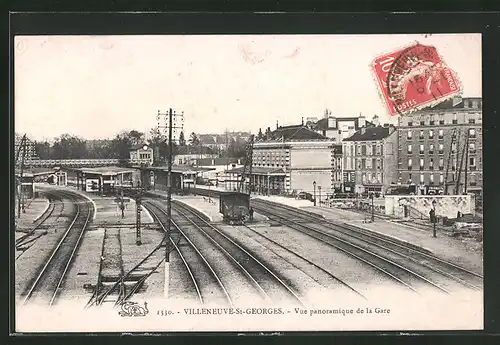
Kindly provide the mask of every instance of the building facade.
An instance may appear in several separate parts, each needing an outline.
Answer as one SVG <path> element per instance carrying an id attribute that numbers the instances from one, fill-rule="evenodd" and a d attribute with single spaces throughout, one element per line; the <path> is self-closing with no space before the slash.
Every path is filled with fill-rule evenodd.
<path id="1" fill-rule="evenodd" d="M 372 126 L 373 124 L 365 119 L 365 117 L 361 115 L 358 117 L 335 117 L 327 115 L 322 119 L 317 122 L 313 127 L 315 131 L 325 136 L 330 139 L 337 144 L 342 144 L 343 140 L 351 136 L 362 127 Z"/>
<path id="2" fill-rule="evenodd" d="M 152 165 L 154 161 L 153 152 L 153 148 L 151 147 L 147 144 L 143 143 L 144 144 L 139 144 L 132 146 L 129 152 L 130 158 L 132 160 L 138 161 L 137 160 L 143 161 L 148 164 Z"/>
<path id="3" fill-rule="evenodd" d="M 284 171 L 283 192 L 288 194 L 294 192 L 306 192 L 313 193 L 314 189 L 313 182 L 324 191 L 324 196 L 328 193 L 332 193 L 334 186 L 332 163 L 337 162 L 339 153 L 336 154 L 334 142 L 320 134 L 304 126 L 301 125 L 297 126 L 292 126 L 280 127 L 271 133 L 271 139 L 255 142 L 253 148 L 253 153 L 252 166 L 256 168 L 268 168 L 276 175 L 275 169 L 281 169 Z M 334 179 L 338 179 L 337 174 Z"/>
<path id="4" fill-rule="evenodd" d="M 395 127 L 391 125 L 375 126 L 371 126 L 362 128 L 350 137 L 343 140 L 343 146 L 344 159 L 343 174 L 343 192 L 362 194 L 368 192 L 372 192 L 384 194 L 390 185 L 396 183 L 398 177 L 397 170 L 397 132 Z"/>
<path id="5" fill-rule="evenodd" d="M 465 192 L 482 192 L 482 98 L 457 98 L 444 102 L 437 106 L 403 116 L 399 118 L 398 129 L 398 183 L 416 185 L 417 194 L 427 194 L 432 193 L 441 194 L 461 194 Z"/>

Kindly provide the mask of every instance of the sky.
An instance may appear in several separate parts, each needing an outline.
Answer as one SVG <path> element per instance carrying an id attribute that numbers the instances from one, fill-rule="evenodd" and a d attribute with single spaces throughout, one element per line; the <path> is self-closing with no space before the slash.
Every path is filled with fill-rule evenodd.
<path id="1" fill-rule="evenodd" d="M 445 62 L 458 75 L 465 97 L 481 97 L 481 34 L 450 34 L 446 35 L 240 35 L 222 36 L 210 35 L 188 36 L 177 35 L 125 36 L 15 36 L 14 65 L 15 129 L 17 133 L 25 133 L 34 140 L 50 139 L 68 133 L 88 139 L 102 139 L 114 137 L 119 131 L 135 129 L 143 132 L 156 126 L 158 109 L 163 113 L 170 108 L 178 112 L 184 112 L 184 133 L 222 133 L 226 130 L 257 132 L 259 128 L 276 127 L 276 121 L 281 125 L 299 124 L 302 117 L 322 117 L 325 109 L 330 109 L 334 117 L 349 117 L 363 115 L 369 120 L 377 113 L 382 123 L 396 123 L 398 118 L 389 116 L 378 91 L 371 67 L 373 61 L 376 57 L 405 47 L 416 42 L 435 46 Z"/>

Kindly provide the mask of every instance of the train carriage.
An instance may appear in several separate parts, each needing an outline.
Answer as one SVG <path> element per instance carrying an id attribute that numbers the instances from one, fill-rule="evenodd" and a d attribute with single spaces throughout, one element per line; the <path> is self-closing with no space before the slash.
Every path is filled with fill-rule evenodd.
<path id="1" fill-rule="evenodd" d="M 238 192 L 222 192 L 219 197 L 219 210 L 223 217 L 223 221 L 230 224 L 243 224 L 247 216 L 249 216 L 250 200 L 249 194 L 242 193 Z"/>

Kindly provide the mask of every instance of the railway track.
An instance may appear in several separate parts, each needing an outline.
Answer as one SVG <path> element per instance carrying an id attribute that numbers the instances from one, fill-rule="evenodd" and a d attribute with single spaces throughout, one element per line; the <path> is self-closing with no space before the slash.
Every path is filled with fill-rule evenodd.
<path id="1" fill-rule="evenodd" d="M 242 227 L 250 231 L 253 236 L 249 236 L 251 234 L 244 234 L 246 235 L 254 239 L 265 246 L 270 251 L 281 257 L 284 260 L 301 271 L 309 275 L 314 280 L 321 285 L 326 288 L 337 291 L 340 289 L 346 289 L 353 293 L 359 297 L 366 299 L 366 297 L 351 286 L 337 277 L 326 269 L 316 264 L 297 252 L 293 251 L 281 244 L 257 231 L 248 225 L 244 224 Z M 310 275 L 306 272 L 312 267 L 327 277 L 323 279 L 318 278 L 318 274 Z M 289 259 L 271 249 L 270 246 L 275 246 L 288 254 L 286 255 Z M 241 226 L 233 226 L 234 230 L 242 232 Z M 298 261 L 305 263 L 302 265 L 295 263 L 293 263 Z"/>
<path id="2" fill-rule="evenodd" d="M 59 191 L 57 193 L 62 194 L 73 200 L 76 207 L 76 213 L 71 223 L 66 230 L 64 234 L 49 258 L 27 291 L 24 296 L 23 304 L 34 303 L 53 305 L 57 299 L 59 291 L 61 288 L 66 274 L 72 262 L 74 256 L 79 246 L 81 239 L 92 214 L 92 205 L 84 198 L 76 194 Z"/>
<path id="3" fill-rule="evenodd" d="M 370 266 L 376 270 L 414 292 L 419 294 L 419 289 L 424 285 L 430 286 L 434 289 L 446 294 L 451 294 L 448 290 L 433 282 L 416 272 L 403 266 L 397 262 L 375 252 L 366 246 L 361 246 L 352 242 L 318 229 L 307 223 L 307 219 L 302 218 L 296 219 L 292 218 L 297 214 L 285 213 L 277 207 L 266 205 L 265 209 L 260 206 L 254 206 L 254 209 L 260 213 L 266 215 L 271 219 L 277 220 L 284 225 L 307 235 L 329 245 L 346 254 Z"/>
<path id="4" fill-rule="evenodd" d="M 234 307 L 233 302 L 228 292 L 221 279 L 217 273 L 215 268 L 210 264 L 208 259 L 203 255 L 198 247 L 192 242 L 183 229 L 192 226 L 190 222 L 187 222 L 181 218 L 176 221 L 172 220 L 172 224 L 175 229 L 171 230 L 178 232 L 180 236 L 176 242 L 172 237 L 170 240 L 177 254 L 183 263 L 185 270 L 185 275 L 189 276 L 189 280 L 191 283 L 191 295 L 195 295 L 201 305 L 210 304 L 226 305 L 230 307 Z M 151 201 L 145 204 L 148 209 L 153 216 L 161 225 L 165 231 L 164 224 L 167 224 L 168 220 L 167 214 L 165 210 L 155 202 Z"/>
<path id="5" fill-rule="evenodd" d="M 257 293 L 266 301 L 273 303 L 287 303 L 298 304 L 304 306 L 306 305 L 296 292 L 292 282 L 288 282 L 270 269 L 247 250 L 238 244 L 200 216 L 194 211 L 184 204 L 173 201 L 172 205 L 173 209 L 173 214 L 181 216 L 189 223 L 198 230 L 198 239 L 200 234 L 204 235 L 208 243 L 217 248 L 234 264 L 234 267 L 240 270 L 254 288 Z"/>
<path id="6" fill-rule="evenodd" d="M 341 249 L 351 252 L 348 247 L 355 248 L 355 254 L 370 253 L 371 258 L 369 262 L 373 264 L 382 264 L 384 271 L 388 271 L 396 277 L 400 276 L 399 270 L 405 271 L 403 282 L 408 283 L 408 274 L 446 293 L 450 293 L 449 289 L 458 289 L 457 282 L 461 288 L 465 287 L 476 290 L 482 290 L 482 276 L 441 259 L 415 246 L 407 245 L 357 228 L 346 224 L 339 224 L 331 221 L 325 220 L 315 224 L 316 216 L 309 216 L 308 212 L 302 211 L 297 212 L 294 208 L 278 205 L 272 205 L 267 201 L 254 208 L 265 213 L 261 205 L 265 205 L 267 210 L 272 209 L 274 214 L 268 213 L 271 217 L 275 216 L 284 224 L 313 236 L 323 241 L 330 242 L 334 241 L 336 246 L 341 243 Z M 313 224 L 301 224 L 294 219 L 286 221 L 291 217 L 293 211 L 294 216 L 299 215 L 300 222 L 308 221 Z M 378 260 L 373 260 L 374 256 Z M 400 268 L 395 271 L 395 267 Z"/>
<path id="7" fill-rule="evenodd" d="M 40 227 L 49 227 L 55 224 L 59 218 L 63 214 L 64 208 L 64 203 L 63 198 L 56 194 L 47 192 L 46 195 L 50 197 L 49 207 L 47 208 L 38 220 L 34 222 L 33 228 L 23 235 L 15 240 L 15 246 L 16 250 L 21 252 L 16 256 L 16 260 L 20 258 L 40 237 L 44 235 L 44 233 L 37 234 L 37 230 L 41 230 Z M 52 217 L 54 218 L 51 224 L 47 224 L 48 219 Z M 53 217 L 55 213 L 57 216 Z"/>

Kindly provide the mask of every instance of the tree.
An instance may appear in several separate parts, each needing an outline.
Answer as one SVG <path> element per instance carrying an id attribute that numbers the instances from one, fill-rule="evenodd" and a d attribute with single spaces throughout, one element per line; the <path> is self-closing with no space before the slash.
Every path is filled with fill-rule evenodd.
<path id="1" fill-rule="evenodd" d="M 186 141 L 184 136 L 184 132 L 182 131 L 181 130 L 179 137 L 179 146 L 184 146 L 186 145 Z"/>
<path id="2" fill-rule="evenodd" d="M 195 147 L 199 145 L 200 143 L 200 141 L 198 137 L 195 132 L 192 132 L 190 136 L 190 137 L 189 141 L 190 145 Z"/>
<path id="3" fill-rule="evenodd" d="M 52 154 L 54 159 L 76 159 L 83 158 L 87 157 L 87 152 L 86 141 L 78 137 L 67 134 L 63 134 L 58 139 L 57 137 L 52 147 Z"/>
<path id="4" fill-rule="evenodd" d="M 142 144 L 144 141 L 144 133 L 140 132 L 136 130 L 132 130 L 128 133 L 128 137 L 130 141 L 131 145 L 135 145 Z"/>

